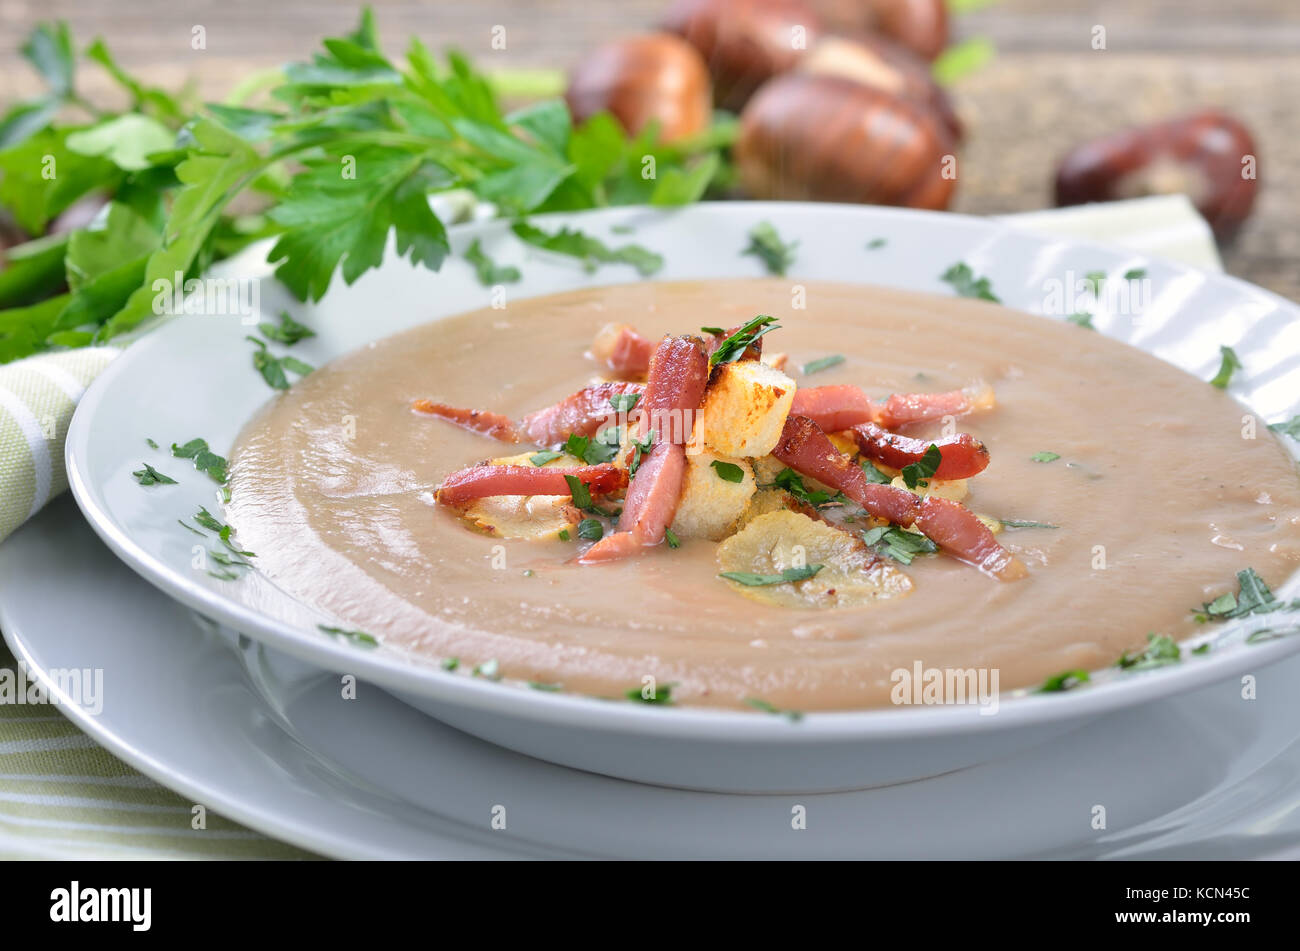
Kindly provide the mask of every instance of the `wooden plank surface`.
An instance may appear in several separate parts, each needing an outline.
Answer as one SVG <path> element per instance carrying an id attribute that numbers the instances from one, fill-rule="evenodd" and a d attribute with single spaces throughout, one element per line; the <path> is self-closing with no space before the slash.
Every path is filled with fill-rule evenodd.
<path id="1" fill-rule="evenodd" d="M 1293 0 L 1005 0 L 957 20 L 957 36 L 987 35 L 1000 50 L 991 65 L 959 82 L 953 92 L 971 133 L 961 156 L 956 210 L 980 213 L 1031 210 L 1048 205 L 1055 162 L 1072 143 L 1131 124 L 1169 117 L 1209 104 L 1226 107 L 1250 126 L 1259 144 L 1261 193 L 1255 214 L 1223 257 L 1229 272 L 1300 301 L 1300 2 Z M 176 85 L 191 79 L 204 99 L 221 99 L 247 73 L 306 56 L 320 37 L 350 29 L 358 9 L 353 3 L 298 0 L 0 0 L 0 104 L 37 89 L 16 50 L 33 23 L 50 18 L 68 19 L 81 43 L 102 35 L 128 67 L 157 84 Z M 387 48 L 400 52 L 413 34 L 437 49 L 454 44 L 490 68 L 568 66 L 601 40 L 654 25 L 667 0 L 373 0 Z M 1089 42 L 1095 25 L 1106 28 L 1107 50 L 1094 51 Z M 491 49 L 491 30 L 497 24 L 506 28 L 506 50 Z M 193 27 L 204 27 L 206 50 L 191 49 Z M 87 92 L 102 92 L 88 74 Z"/>

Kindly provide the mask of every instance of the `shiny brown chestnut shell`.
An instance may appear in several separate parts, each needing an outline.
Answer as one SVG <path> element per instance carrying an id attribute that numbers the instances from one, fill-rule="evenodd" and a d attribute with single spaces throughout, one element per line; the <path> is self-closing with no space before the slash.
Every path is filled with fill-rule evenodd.
<path id="1" fill-rule="evenodd" d="M 1174 120 L 1132 128 L 1080 145 L 1064 156 L 1055 179 L 1055 202 L 1059 206 L 1181 192 L 1187 194 L 1221 241 L 1231 238 L 1250 213 L 1257 193 L 1257 151 L 1252 135 L 1239 121 L 1218 109 L 1208 109 Z"/>
<path id="2" fill-rule="evenodd" d="M 812 47 L 823 32 L 820 20 L 803 0 L 676 0 L 669 9 L 662 24 L 665 30 L 683 37 L 700 52 L 713 79 L 715 101 L 719 106 L 738 112 L 763 82 L 794 67 L 807 49 Z"/>
<path id="3" fill-rule="evenodd" d="M 955 186 L 954 177 L 945 174 L 945 159 L 954 149 L 950 134 L 929 109 L 893 96 L 881 90 L 838 77 L 794 72 L 771 80 L 755 96 L 742 115 L 741 132 L 735 148 L 735 161 L 744 190 L 753 198 L 850 202 L 946 209 Z"/>
<path id="4" fill-rule="evenodd" d="M 876 32 L 899 43 L 927 60 L 933 60 L 947 45 L 949 37 L 946 0 L 808 0 L 827 28 L 843 33 L 868 30 Z"/>
<path id="5" fill-rule="evenodd" d="M 703 131 L 711 122 L 712 96 L 709 75 L 703 59 L 694 47 L 677 36 L 660 33 L 630 37 L 601 46 L 570 71 L 566 100 L 575 122 L 582 122 L 601 111 L 609 111 L 631 135 L 639 133 L 652 121 L 658 121 L 660 141 L 676 141 Z"/>
<path id="6" fill-rule="evenodd" d="M 857 34 L 851 37 L 826 36 L 819 40 L 798 63 L 797 69 L 820 74 L 837 75 L 873 86 L 899 97 L 931 108 L 957 142 L 963 138 L 963 127 L 946 93 L 932 77 L 929 64 L 910 50 L 893 41 L 871 34 Z"/>

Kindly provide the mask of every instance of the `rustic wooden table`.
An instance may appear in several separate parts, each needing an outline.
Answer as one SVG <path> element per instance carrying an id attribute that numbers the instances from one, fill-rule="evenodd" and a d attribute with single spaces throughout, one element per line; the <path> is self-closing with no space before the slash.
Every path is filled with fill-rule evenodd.
<path id="1" fill-rule="evenodd" d="M 1253 217 L 1224 255 L 1228 271 L 1300 301 L 1300 104 L 1300 1 L 1287 0 L 1004 0 L 957 19 L 957 37 L 987 35 L 1000 51 L 994 62 L 958 83 L 954 92 L 971 133 L 962 156 L 956 210 L 980 213 L 1031 210 L 1048 205 L 1054 162 L 1071 143 L 1127 125 L 1174 115 L 1208 104 L 1226 107 L 1247 122 L 1259 141 L 1261 194 Z M 303 57 L 323 35 L 337 34 L 353 25 L 357 4 L 316 0 L 0 0 L 0 104 L 36 89 L 18 56 L 16 49 L 34 22 L 54 18 L 68 19 L 81 43 L 101 34 L 127 66 L 153 82 L 170 86 L 192 78 L 204 98 L 219 98 L 251 71 Z M 413 33 L 436 48 L 454 44 L 493 68 L 566 66 L 601 40 L 652 25 L 668 0 L 372 0 L 388 48 L 399 52 Z M 489 39 L 494 25 L 506 27 L 506 50 L 492 50 Z M 1107 50 L 1091 49 L 1093 25 L 1106 27 Z M 204 26 L 206 50 L 191 49 L 193 27 Z"/>

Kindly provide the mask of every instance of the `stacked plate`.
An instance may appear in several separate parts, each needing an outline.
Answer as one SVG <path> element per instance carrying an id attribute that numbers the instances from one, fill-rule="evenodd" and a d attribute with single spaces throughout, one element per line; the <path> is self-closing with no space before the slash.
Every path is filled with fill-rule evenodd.
<path id="1" fill-rule="evenodd" d="M 88 391 L 69 430 L 67 460 L 76 503 L 55 505 L 0 547 L 0 623 L 16 655 L 37 672 L 97 666 L 105 671 L 106 693 L 98 716 L 70 704 L 63 709 L 110 750 L 165 784 L 254 829 L 338 857 L 1012 857 L 1260 856 L 1287 853 L 1300 843 L 1300 749 L 1295 729 L 1300 700 L 1285 686 L 1300 674 L 1300 637 L 1251 643 L 1246 631 L 1227 630 L 1213 652 L 1195 662 L 1112 680 L 1063 695 L 1010 698 L 994 718 L 963 707 L 810 714 L 796 723 L 774 716 L 600 702 L 460 677 L 322 634 L 314 611 L 254 572 L 235 585 L 193 570 L 191 544 L 175 523 L 214 501 L 199 479 L 145 494 L 132 478 L 145 435 L 202 434 L 218 452 L 227 448 L 267 393 L 250 385 L 246 317 L 172 320 L 132 347 Z M 1134 252 L 1035 235 L 989 221 L 885 209 L 728 203 L 668 212 L 620 209 L 555 220 L 613 240 L 630 225 L 638 242 L 665 255 L 664 280 L 753 276 L 757 262 L 735 253 L 757 221 L 769 220 L 800 247 L 798 279 L 848 281 L 943 294 L 942 264 L 964 260 L 1014 308 L 1041 308 L 1044 280 L 1080 260 L 1109 275 L 1144 269 L 1154 294 L 1141 325 L 1104 309 L 1092 318 L 1098 329 L 1208 378 L 1219 355 L 1205 340 L 1236 342 L 1242 360 L 1261 368 L 1236 394 L 1265 420 L 1295 413 L 1300 384 L 1297 308 L 1254 287 Z M 393 261 L 350 287 L 338 287 L 303 317 L 318 333 L 295 351 L 313 366 L 411 326 L 488 305 L 488 294 L 465 263 L 452 259 L 437 276 Z M 615 268 L 595 272 L 526 253 L 503 224 L 487 222 L 456 229 L 456 251 L 477 239 L 494 261 L 526 265 L 515 298 L 625 280 Z M 227 275 L 266 278 L 255 252 L 228 265 Z M 290 306 L 266 281 L 260 307 L 271 316 Z M 870 255 L 842 253 L 878 235 L 889 241 Z"/>

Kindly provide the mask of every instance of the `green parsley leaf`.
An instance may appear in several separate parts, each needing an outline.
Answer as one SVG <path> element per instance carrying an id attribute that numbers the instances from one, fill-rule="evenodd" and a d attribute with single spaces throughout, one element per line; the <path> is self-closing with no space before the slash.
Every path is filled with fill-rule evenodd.
<path id="1" fill-rule="evenodd" d="M 1207 620 L 1223 620 L 1240 618 L 1253 614 L 1262 614 L 1290 608 L 1300 608 L 1300 600 L 1290 603 L 1276 599 L 1269 587 L 1253 568 L 1247 568 L 1237 573 L 1238 593 L 1226 593 L 1201 606 L 1200 615 Z"/>
<path id="2" fill-rule="evenodd" d="M 450 656 L 441 660 L 440 665 L 441 669 L 448 672 L 457 670 L 460 664 L 458 657 Z"/>
<path id="3" fill-rule="evenodd" d="M 1213 386 L 1220 389 L 1226 389 L 1235 371 L 1242 369 L 1242 365 L 1233 348 L 1226 346 L 1220 346 L 1221 362 L 1218 372 L 1209 382 Z"/>
<path id="4" fill-rule="evenodd" d="M 722 572 L 718 576 L 746 586 L 766 586 L 803 581 L 816 575 L 824 566 L 819 563 L 798 568 L 790 568 L 782 570 L 780 574 L 768 575 L 745 572 Z"/>
<path id="5" fill-rule="evenodd" d="M 901 473 L 905 483 L 909 489 L 928 485 L 928 481 L 937 471 L 942 462 L 942 453 L 936 445 L 931 444 L 926 450 L 921 459 L 902 468 Z"/>
<path id="6" fill-rule="evenodd" d="M 1212 646 L 1210 642 L 1206 642 L 1196 647 L 1191 649 L 1190 653 L 1197 655 L 1203 655 L 1208 654 Z"/>
<path id="7" fill-rule="evenodd" d="M 801 371 L 803 375 L 810 375 L 838 365 L 844 362 L 845 358 L 842 355 L 836 354 L 812 361 L 802 366 Z"/>
<path id="8" fill-rule="evenodd" d="M 1071 323 L 1089 330 L 1096 330 L 1093 320 L 1093 315 L 1086 313 L 1080 312 L 1067 316 L 1066 320 Z"/>
<path id="9" fill-rule="evenodd" d="M 585 518 L 580 521 L 577 528 L 578 537 L 592 541 L 598 541 L 603 537 L 604 531 L 603 525 L 598 519 L 592 518 Z"/>
<path id="10" fill-rule="evenodd" d="M 145 441 L 148 446 L 152 449 L 157 450 L 159 447 L 158 443 L 151 438 L 146 437 Z"/>
<path id="11" fill-rule="evenodd" d="M 290 385 L 286 372 L 292 372 L 301 376 L 314 372 L 314 367 L 288 355 L 276 357 L 270 353 L 265 342 L 256 337 L 246 335 L 246 339 L 256 344 L 257 348 L 253 353 L 253 366 L 261 375 L 267 384 L 278 390 L 288 389 Z"/>
<path id="12" fill-rule="evenodd" d="M 1105 271 L 1090 271 L 1085 274 L 1082 280 L 1094 297 L 1098 297 L 1105 282 L 1107 275 Z"/>
<path id="13" fill-rule="evenodd" d="M 1300 415 L 1296 415 L 1289 420 L 1271 424 L 1268 427 L 1271 431 L 1281 433 L 1288 436 L 1293 439 L 1300 440 Z"/>
<path id="14" fill-rule="evenodd" d="M 873 463 L 868 460 L 863 460 L 861 464 L 861 468 L 866 476 L 868 482 L 876 484 L 889 484 L 893 481 L 890 476 L 876 467 Z"/>
<path id="15" fill-rule="evenodd" d="M 958 296 L 990 301 L 1000 303 L 1000 299 L 992 292 L 990 280 L 986 277 L 976 278 L 970 266 L 962 261 L 951 266 L 940 276 L 940 280 L 951 285 Z"/>
<path id="16" fill-rule="evenodd" d="M 665 536 L 669 549 L 676 549 L 680 547 L 680 541 L 674 532 L 670 529 L 665 529 Z"/>
<path id="17" fill-rule="evenodd" d="M 147 463 L 143 463 L 143 468 L 132 473 L 138 483 L 144 486 L 159 484 L 178 484 L 175 480 L 157 470 Z"/>
<path id="18" fill-rule="evenodd" d="M 558 692 L 563 689 L 561 684 L 555 683 L 546 683 L 534 681 L 528 681 L 527 685 L 532 689 L 545 692 Z"/>
<path id="19" fill-rule="evenodd" d="M 557 534 L 558 539 L 566 542 L 570 540 L 571 536 L 567 529 L 561 529 Z"/>
<path id="20" fill-rule="evenodd" d="M 793 722 L 797 722 L 803 719 L 803 712 L 795 710 L 781 710 L 770 703 L 760 698 L 748 697 L 743 699 L 747 705 L 766 713 L 783 716 Z"/>
<path id="21" fill-rule="evenodd" d="M 316 336 L 315 332 L 308 327 L 294 320 L 286 310 L 279 315 L 279 326 L 265 322 L 259 323 L 259 330 L 269 340 L 282 343 L 286 345 L 292 345 L 304 339 Z"/>
<path id="22" fill-rule="evenodd" d="M 493 681 L 497 681 L 501 679 L 501 674 L 499 668 L 499 662 L 494 658 L 486 661 L 474 667 L 472 672 L 474 676 L 478 676 Z"/>
<path id="23" fill-rule="evenodd" d="M 793 264 L 798 241 L 787 243 L 783 241 L 773 225 L 769 222 L 763 220 L 748 232 L 749 244 L 741 251 L 742 255 L 753 255 L 760 259 L 769 274 L 783 277 Z"/>
<path id="24" fill-rule="evenodd" d="M 518 282 L 522 276 L 520 270 L 513 266 L 497 266 L 482 250 L 480 240 L 476 238 L 464 252 L 465 259 L 475 268 L 478 280 L 484 286 Z"/>
<path id="25" fill-rule="evenodd" d="M 1125 272 L 1123 276 L 1125 280 L 1138 280 L 1146 277 L 1148 271 L 1144 268 L 1134 268 Z"/>
<path id="26" fill-rule="evenodd" d="M 672 689 L 677 685 L 674 683 L 657 684 L 648 694 L 645 687 L 636 687 L 630 688 L 624 693 L 627 699 L 649 704 L 672 705 Z"/>
<path id="27" fill-rule="evenodd" d="M 1030 457 L 1031 461 L 1038 463 L 1049 463 L 1057 460 L 1061 458 L 1060 454 L 1050 451 L 1041 451 L 1034 454 Z"/>
<path id="28" fill-rule="evenodd" d="M 1029 520 L 1005 519 L 1000 519 L 1001 524 L 1008 529 L 1025 529 L 1036 528 L 1055 529 L 1060 527 L 1054 524 Z"/>
<path id="29" fill-rule="evenodd" d="M 1044 693 L 1064 692 L 1078 687 L 1090 681 L 1090 675 L 1088 671 L 1080 669 L 1063 672 L 1050 677 L 1038 688 L 1037 692 Z"/>
<path id="30" fill-rule="evenodd" d="M 227 480 L 227 460 L 211 451 L 206 441 L 196 437 L 183 445 L 172 443 L 171 450 L 174 457 L 191 459 L 196 470 L 203 472 L 219 484 L 224 484 Z"/>
<path id="31" fill-rule="evenodd" d="M 327 624 L 317 624 L 315 628 L 320 629 L 322 634 L 328 634 L 332 637 L 339 637 L 346 638 L 355 644 L 360 644 L 364 647 L 380 647 L 380 640 L 372 634 L 368 634 L 363 630 L 349 630 L 345 628 L 335 628 Z"/>
<path id="32" fill-rule="evenodd" d="M 566 474 L 565 479 L 570 491 L 574 505 L 578 508 L 584 510 L 590 510 L 593 506 L 593 500 L 588 488 L 578 477 Z"/>
<path id="33" fill-rule="evenodd" d="M 615 394 L 611 399 L 612 408 L 617 412 L 622 413 L 630 412 L 637 404 L 641 398 L 641 394 L 637 393 L 625 393 L 623 394 Z"/>
<path id="34" fill-rule="evenodd" d="M 917 555 L 934 554 L 939 550 L 935 542 L 923 534 L 906 530 L 896 526 L 889 525 L 876 527 L 860 534 L 863 541 L 874 550 L 905 565 L 910 565 Z"/>
<path id="35" fill-rule="evenodd" d="M 814 507 L 819 507 L 836 499 L 836 494 L 823 490 L 808 490 L 799 474 L 793 470 L 787 467 L 776 474 L 773 478 L 773 483 L 762 488 L 772 487 L 782 489 L 797 500 Z"/>
<path id="36" fill-rule="evenodd" d="M 663 257 L 639 245 L 631 244 L 616 248 L 610 248 L 598 239 L 587 235 L 579 230 L 562 227 L 559 232 L 550 233 L 521 220 L 512 226 L 512 230 L 521 240 L 543 250 L 578 258 L 587 270 L 594 270 L 602 264 L 623 263 L 633 265 L 641 276 L 650 276 L 662 268 L 664 261 Z"/>
<path id="37" fill-rule="evenodd" d="M 719 478 L 725 481 L 738 484 L 743 482 L 745 473 L 743 469 L 738 465 L 720 460 L 714 460 L 710 464 L 717 474 Z"/>
<path id="38" fill-rule="evenodd" d="M 866 249 L 871 250 L 875 250 L 886 246 L 888 242 L 886 238 L 880 237 L 876 237 L 867 243 Z"/>
<path id="39" fill-rule="evenodd" d="M 530 456 L 530 462 L 535 466 L 540 467 L 551 461 L 562 457 L 566 453 L 550 450 L 542 450 Z"/>
<path id="40" fill-rule="evenodd" d="M 709 361 L 710 368 L 719 365 L 739 361 L 746 350 L 764 335 L 779 328 L 775 318 L 767 315 L 759 315 L 749 321 L 732 334 L 724 338 L 710 356 Z"/>
<path id="41" fill-rule="evenodd" d="M 1176 642 L 1167 635 L 1148 634 L 1148 646 L 1141 652 L 1135 655 L 1124 652 L 1116 663 L 1117 667 L 1128 670 L 1146 670 L 1181 662 L 1181 651 Z"/>

